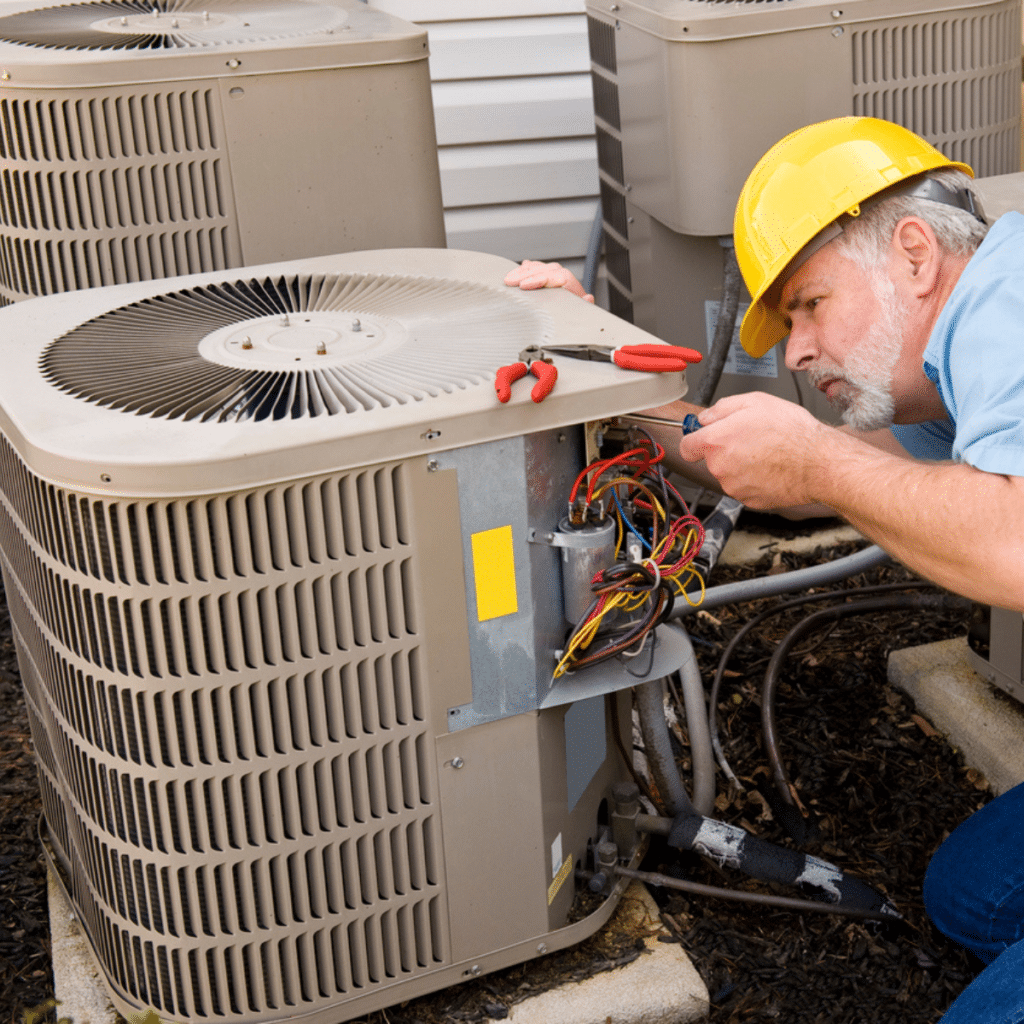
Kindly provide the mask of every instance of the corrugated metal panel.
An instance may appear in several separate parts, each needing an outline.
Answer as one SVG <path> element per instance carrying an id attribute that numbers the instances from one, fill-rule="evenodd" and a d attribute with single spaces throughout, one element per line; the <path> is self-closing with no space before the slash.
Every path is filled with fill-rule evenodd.
<path id="1" fill-rule="evenodd" d="M 427 27 L 430 37 L 431 67 L 448 246 L 491 252 L 511 258 L 557 259 L 576 270 L 581 270 L 598 195 L 598 182 L 591 79 L 584 0 L 370 0 L 371 5 Z"/>

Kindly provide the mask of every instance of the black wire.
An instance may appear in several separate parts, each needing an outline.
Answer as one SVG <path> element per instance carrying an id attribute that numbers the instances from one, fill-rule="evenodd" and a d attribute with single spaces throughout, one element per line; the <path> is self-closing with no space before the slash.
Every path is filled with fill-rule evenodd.
<path id="1" fill-rule="evenodd" d="M 946 593 L 936 594 L 907 594 L 865 599 L 820 610 L 802 619 L 780 642 L 767 668 L 762 688 L 762 726 L 764 742 L 771 767 L 773 781 L 780 796 L 787 805 L 795 807 L 788 776 L 779 751 L 774 706 L 775 693 L 778 686 L 780 670 L 792 646 L 804 635 L 822 623 L 845 617 L 873 612 L 905 609 L 968 610 L 973 606 L 969 599 Z"/>
<path id="2" fill-rule="evenodd" d="M 718 736 L 718 722 L 717 718 L 719 695 L 726 668 L 735 649 L 748 633 L 768 618 L 804 604 L 850 596 L 937 586 L 931 582 L 923 580 L 910 580 L 902 582 L 833 590 L 815 594 L 806 594 L 783 602 L 761 612 L 745 624 L 733 637 L 720 658 L 709 696 L 709 728 L 713 745 L 719 755 L 720 765 L 727 775 L 734 778 L 734 774 L 722 754 Z"/>

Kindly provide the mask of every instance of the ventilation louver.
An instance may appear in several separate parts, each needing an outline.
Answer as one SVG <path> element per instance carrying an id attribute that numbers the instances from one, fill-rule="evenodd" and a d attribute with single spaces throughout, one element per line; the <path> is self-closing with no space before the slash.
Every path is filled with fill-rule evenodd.
<path id="1" fill-rule="evenodd" d="M 41 359 L 46 379 L 71 394 L 107 407 L 144 415 L 216 422 L 330 415 L 417 401 L 484 381 L 504 359 L 510 359 L 529 344 L 545 341 L 545 320 L 520 303 L 493 290 L 459 283 L 379 275 L 355 275 L 231 281 L 163 295 L 111 311 L 57 338 Z"/>
<path id="2" fill-rule="evenodd" d="M 70 50 L 125 50 L 180 49 L 265 42 L 333 32 L 347 22 L 342 11 L 323 4 L 296 0 L 284 5 L 261 3 L 254 0 L 99 0 L 92 2 L 47 7 L 0 17 L 0 40 L 35 47 Z"/>

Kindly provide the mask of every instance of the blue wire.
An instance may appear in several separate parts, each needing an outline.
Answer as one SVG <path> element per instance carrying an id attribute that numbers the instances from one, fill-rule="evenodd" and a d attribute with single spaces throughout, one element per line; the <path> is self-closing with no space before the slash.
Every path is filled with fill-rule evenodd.
<path id="1" fill-rule="evenodd" d="M 612 493 L 621 518 L 628 529 L 641 543 L 648 551 L 652 550 L 651 545 L 637 530 L 628 519 L 624 511 L 616 490 L 612 487 Z"/>

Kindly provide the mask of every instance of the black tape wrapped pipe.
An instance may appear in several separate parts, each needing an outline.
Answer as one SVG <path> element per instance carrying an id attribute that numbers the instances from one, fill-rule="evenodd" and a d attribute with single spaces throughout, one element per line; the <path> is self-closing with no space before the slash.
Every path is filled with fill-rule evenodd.
<path id="1" fill-rule="evenodd" d="M 683 813 L 674 819 L 668 841 L 671 845 L 684 850 L 693 850 L 722 866 L 732 867 L 754 878 L 796 887 L 806 895 L 821 902 L 864 911 L 897 920 L 901 916 L 885 896 L 863 882 L 847 876 L 837 866 L 809 855 L 769 843 L 750 834 L 742 828 L 694 814 Z"/>

